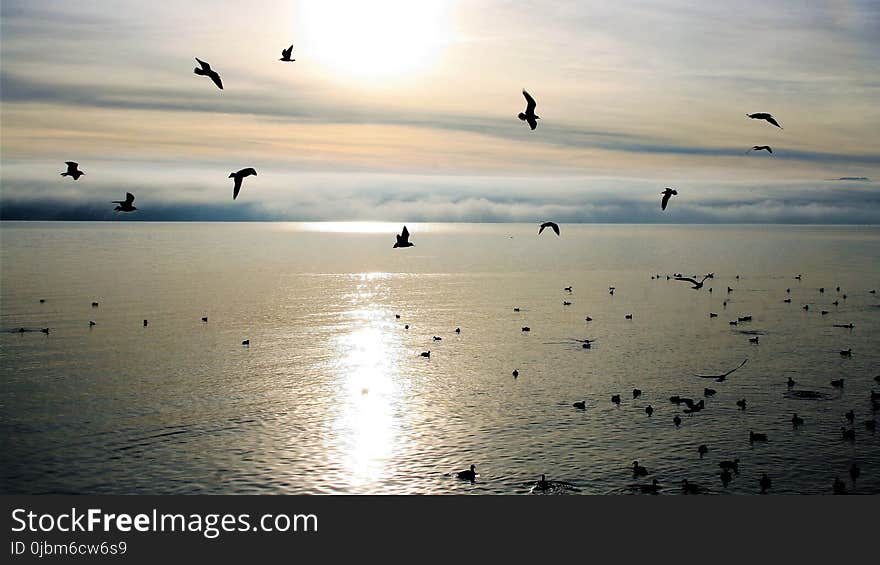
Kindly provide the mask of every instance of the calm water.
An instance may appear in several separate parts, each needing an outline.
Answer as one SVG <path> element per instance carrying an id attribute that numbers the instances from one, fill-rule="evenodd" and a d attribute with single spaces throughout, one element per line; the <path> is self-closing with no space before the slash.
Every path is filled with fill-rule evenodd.
<path id="1" fill-rule="evenodd" d="M 755 493 L 761 472 L 771 475 L 774 493 L 830 493 L 834 475 L 847 479 L 851 461 L 863 467 L 855 492 L 880 493 L 880 439 L 862 424 L 872 416 L 869 393 L 880 370 L 880 297 L 867 291 L 880 287 L 880 227 L 652 226 L 564 225 L 561 239 L 530 225 L 409 224 L 415 248 L 391 250 L 398 224 L 155 224 L 121 223 L 4 223 L 0 229 L 0 329 L 0 492 L 23 493 L 527 493 L 523 484 L 541 475 L 573 483 L 584 493 L 631 493 L 631 462 L 636 459 L 673 492 L 683 477 L 719 493 Z M 671 419 L 683 409 L 667 401 L 674 394 L 702 399 L 705 385 L 719 392 L 677 429 Z M 712 294 L 650 275 L 715 272 Z M 719 460 L 740 458 L 740 474 L 725 490 L 717 476 Z M 722 384 L 693 377 L 694 373 L 725 372 L 746 358 L 750 362 Z M 787 396 L 788 375 L 803 389 L 828 395 L 820 401 Z M 840 431 L 849 409 L 856 411 L 856 442 L 843 441 Z M 474 463 L 480 476 L 473 485 L 447 475 Z M 768 434 L 769 443 L 749 445 L 749 429 Z M 789 422 L 793 411 L 807 421 L 798 431 Z M 754 320 L 732 328 L 727 322 L 747 314 Z M 51 327 L 50 335 L 9 329 Z M 701 462 L 695 448 L 704 442 L 711 450 Z M 745 332 L 760 332 L 760 345 L 751 345 Z M 846 379 L 842 392 L 829 386 L 836 377 Z M 848 296 L 835 308 L 838 284 Z M 575 339 L 597 339 L 587 351 Z M 624 399 L 619 409 L 609 401 L 616 392 Z M 742 397 L 749 403 L 744 413 L 734 403 Z M 586 399 L 586 412 L 570 406 Z M 832 327 L 852 322 L 853 331 Z M 790 286 L 792 304 L 782 303 Z"/>

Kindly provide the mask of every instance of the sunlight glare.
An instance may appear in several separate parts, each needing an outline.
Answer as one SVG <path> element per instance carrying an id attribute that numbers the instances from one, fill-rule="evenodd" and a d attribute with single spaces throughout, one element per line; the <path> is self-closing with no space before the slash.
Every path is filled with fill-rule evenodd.
<path id="1" fill-rule="evenodd" d="M 305 2 L 301 13 L 303 28 L 306 34 L 302 42 L 310 54 L 321 64 L 344 78 L 389 78 L 426 68 L 436 59 L 445 43 L 449 42 L 449 24 L 448 3 L 438 0 L 375 0 L 368 2 L 353 0 L 310 0 Z"/>

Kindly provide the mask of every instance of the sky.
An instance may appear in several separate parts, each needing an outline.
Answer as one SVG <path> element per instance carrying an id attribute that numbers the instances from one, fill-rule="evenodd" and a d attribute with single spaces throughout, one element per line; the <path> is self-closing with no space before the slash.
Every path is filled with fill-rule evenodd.
<path id="1" fill-rule="evenodd" d="M 139 210 L 125 220 L 297 220 L 708 223 L 880 223 L 880 1 L 560 1 L 318 0 L 254 2 L 231 0 L 173 2 L 1 0 L 0 15 L 0 219 L 118 220 L 109 202 L 134 192 Z M 524 109 L 523 87 L 537 99 L 538 128 L 533 132 L 515 116 Z M 193 72 L 196 56 L 210 63 L 222 76 L 223 91 Z M 229 172 L 255 167 L 235 202 Z M 77 181 L 59 175 L 70 159 L 87 173 Z M 665 212 L 659 208 L 660 192 L 669 185 L 679 191 Z M 755 112 L 772 112 L 784 129 L 745 116 Z M 281 50 L 292 43 L 294 63 L 279 62 Z M 771 145 L 773 154 L 747 152 L 754 145 Z"/>

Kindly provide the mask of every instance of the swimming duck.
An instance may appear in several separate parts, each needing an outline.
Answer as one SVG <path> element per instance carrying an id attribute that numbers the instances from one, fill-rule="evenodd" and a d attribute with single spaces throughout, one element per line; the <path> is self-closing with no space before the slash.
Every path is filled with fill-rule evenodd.
<path id="1" fill-rule="evenodd" d="M 420 354 L 421 357 L 428 358 L 430 357 L 430 351 L 425 351 Z"/>
<path id="2" fill-rule="evenodd" d="M 658 481 L 655 477 L 653 480 L 651 485 L 640 485 L 639 487 L 641 492 L 645 494 L 658 494 L 662 487 L 661 488 Z"/>
<path id="3" fill-rule="evenodd" d="M 840 351 L 840 355 L 844 357 L 851 357 L 852 355 L 852 350 L 850 347 L 849 349 Z"/>
<path id="4" fill-rule="evenodd" d="M 759 480 L 759 484 L 762 494 L 769 490 L 771 486 L 771 480 L 766 473 L 763 473 L 761 479 Z"/>
<path id="5" fill-rule="evenodd" d="M 619 406 L 621 401 L 619 393 L 614 395 L 612 395 L 611 400 L 615 405 Z"/>
<path id="6" fill-rule="evenodd" d="M 573 403 L 573 405 L 572 406 L 576 408 L 581 410 L 585 410 L 586 406 L 585 401 L 580 401 Z"/>
<path id="7" fill-rule="evenodd" d="M 787 380 L 787 386 L 790 388 L 794 386 L 795 386 L 796 382 L 789 376 Z"/>
<path id="8" fill-rule="evenodd" d="M 461 471 L 456 473 L 456 478 L 473 482 L 476 477 L 475 469 L 475 465 L 472 464 L 468 470 Z"/>
<path id="9" fill-rule="evenodd" d="M 650 405 L 648 405 L 645 409 L 646 414 L 650 417 L 651 417 L 654 411 L 653 407 Z"/>
<path id="10" fill-rule="evenodd" d="M 739 459 L 737 458 L 732 461 L 727 460 L 719 462 L 719 467 L 724 470 L 731 471 L 738 475 L 738 469 Z"/>
<path id="11" fill-rule="evenodd" d="M 853 410 L 849 410 L 849 411 L 845 413 L 845 417 L 849 422 L 851 425 L 854 421 L 854 412 Z"/>
<path id="12" fill-rule="evenodd" d="M 687 479 L 683 479 L 681 485 L 682 483 L 682 489 L 685 494 L 700 494 L 702 488 L 697 484 L 693 483 L 689 483 Z"/>
<path id="13" fill-rule="evenodd" d="M 736 400 L 736 404 L 742 411 L 746 410 L 746 399 L 741 399 L 737 401 Z"/>
<path id="14" fill-rule="evenodd" d="M 634 476 L 645 476 L 649 474 L 648 470 L 644 467 L 639 465 L 638 461 L 633 461 L 632 465 L 633 471 Z"/>
<path id="15" fill-rule="evenodd" d="M 519 374 L 519 371 L 516 369 L 514 369 L 512 373 L 512 376 L 515 378 L 517 378 Z"/>
<path id="16" fill-rule="evenodd" d="M 702 444 L 698 447 L 698 452 L 700 456 L 701 460 L 708 451 L 708 447 L 706 445 Z"/>
<path id="17" fill-rule="evenodd" d="M 681 423 L 681 419 L 677 414 L 673 419 L 674 425 L 677 427 L 679 427 Z"/>
<path id="18" fill-rule="evenodd" d="M 791 419 L 791 421 L 794 427 L 797 427 L 804 424 L 804 419 L 798 416 L 797 413 L 794 413 Z"/>
<path id="19" fill-rule="evenodd" d="M 733 477 L 731 473 L 727 470 L 723 470 L 719 475 L 721 480 L 724 487 L 727 487 Z"/>
<path id="20" fill-rule="evenodd" d="M 840 379 L 830 381 L 830 384 L 835 388 L 843 388 L 844 386 L 844 379 L 842 378 Z"/>
<path id="21" fill-rule="evenodd" d="M 751 443 L 756 442 L 764 442 L 768 441 L 767 435 L 763 433 L 756 433 L 750 430 L 749 435 L 749 440 Z"/>

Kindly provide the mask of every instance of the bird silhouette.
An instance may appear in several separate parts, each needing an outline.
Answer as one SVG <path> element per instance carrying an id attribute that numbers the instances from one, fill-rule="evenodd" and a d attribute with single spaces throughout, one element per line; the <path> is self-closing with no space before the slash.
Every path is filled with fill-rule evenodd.
<path id="1" fill-rule="evenodd" d="M 468 470 L 461 471 L 456 473 L 456 478 L 473 482 L 476 477 L 475 469 L 475 465 L 471 465 Z"/>
<path id="2" fill-rule="evenodd" d="M 254 168 L 249 167 L 240 170 L 236 172 L 230 173 L 229 178 L 234 178 L 233 197 L 233 201 L 237 198 L 242 186 L 242 182 L 245 177 L 252 176 L 257 176 L 257 173 Z"/>
<path id="3" fill-rule="evenodd" d="M 74 180 L 78 180 L 79 177 L 85 174 L 85 173 L 79 170 L 77 162 L 70 161 L 66 161 L 67 169 L 65 172 L 60 173 L 60 176 L 71 176 Z"/>
<path id="4" fill-rule="evenodd" d="M 137 209 L 133 204 L 135 197 L 132 193 L 128 192 L 126 194 L 126 199 L 123 201 L 110 201 L 118 205 L 114 209 L 114 211 L 123 212 L 131 212 L 137 210 Z"/>
<path id="5" fill-rule="evenodd" d="M 675 280 L 680 281 L 684 281 L 692 283 L 692 289 L 697 290 L 701 289 L 703 287 L 704 283 L 708 276 L 704 276 L 702 280 L 697 281 L 693 278 L 685 277 L 676 277 Z"/>
<path id="6" fill-rule="evenodd" d="M 751 114 L 747 114 L 747 117 L 754 119 L 764 120 L 773 125 L 782 129 L 782 127 L 772 115 L 768 113 L 755 113 Z"/>
<path id="7" fill-rule="evenodd" d="M 293 45 L 291 45 L 287 48 L 282 50 L 282 57 L 278 60 L 285 62 L 292 62 L 296 60 L 291 58 L 292 53 Z"/>
<path id="8" fill-rule="evenodd" d="M 677 190 L 667 187 L 666 187 L 664 191 L 660 193 L 663 196 L 661 202 L 661 210 L 665 210 L 670 199 L 674 195 L 678 195 Z"/>
<path id="9" fill-rule="evenodd" d="M 540 225 L 538 234 L 541 234 L 545 228 L 551 228 L 556 234 L 558 237 L 560 234 L 560 229 L 558 225 L 554 222 L 545 222 Z"/>
<path id="10" fill-rule="evenodd" d="M 772 155 L 773 151 L 770 146 L 764 145 L 754 145 L 748 152 L 765 150 Z"/>
<path id="11" fill-rule="evenodd" d="M 415 245 L 409 241 L 410 233 L 405 225 L 402 230 L 401 234 L 396 235 L 396 242 L 393 246 L 393 248 L 406 247 L 410 247 Z"/>
<path id="12" fill-rule="evenodd" d="M 526 100 L 527 104 L 525 112 L 518 113 L 518 116 L 520 120 L 528 122 L 531 130 L 535 130 L 537 126 L 537 120 L 541 118 L 535 114 L 536 102 L 527 91 L 523 90 L 522 93 Z"/>
<path id="13" fill-rule="evenodd" d="M 196 58 L 196 60 L 200 66 L 194 69 L 194 73 L 201 76 L 206 76 L 210 78 L 218 88 L 222 90 L 223 88 L 222 82 L 219 74 L 211 68 L 211 66 L 206 62 Z"/>

